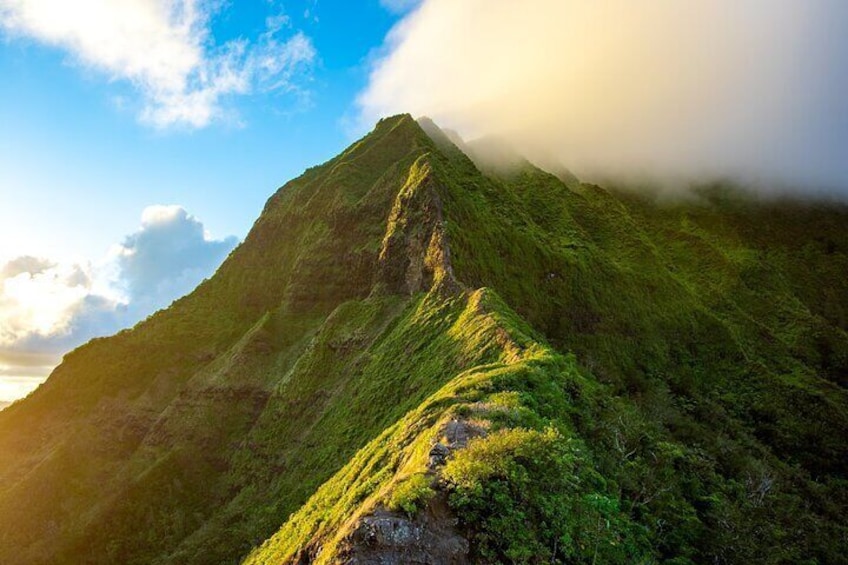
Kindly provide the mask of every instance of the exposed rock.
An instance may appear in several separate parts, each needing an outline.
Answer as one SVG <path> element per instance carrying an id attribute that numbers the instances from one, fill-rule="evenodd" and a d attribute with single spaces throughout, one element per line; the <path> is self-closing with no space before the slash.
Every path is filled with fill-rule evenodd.
<path id="1" fill-rule="evenodd" d="M 442 428 L 439 435 L 440 440 L 432 447 L 429 453 L 428 468 L 431 470 L 436 470 L 440 467 L 446 464 L 448 459 L 453 452 L 466 446 L 469 440 L 476 437 L 482 437 L 486 435 L 486 431 L 483 427 L 463 419 L 455 419 L 446 423 Z"/>
<path id="2" fill-rule="evenodd" d="M 448 448 L 452 451 L 466 447 L 469 440 L 478 437 L 483 437 L 487 435 L 486 430 L 481 426 L 467 420 L 461 419 L 454 419 L 445 424 L 441 431 L 441 434 L 447 442 Z"/>
<path id="3" fill-rule="evenodd" d="M 435 287 L 448 292 L 458 291 L 460 287 L 454 275 L 450 257 L 450 250 L 445 229 L 441 199 L 438 194 L 436 181 L 426 165 L 419 169 L 413 168 L 406 186 L 398 193 L 388 221 L 388 226 L 379 255 L 376 286 L 392 293 L 411 294 Z"/>
<path id="4" fill-rule="evenodd" d="M 445 445 L 441 443 L 436 443 L 430 451 L 429 454 L 429 459 L 428 468 L 433 469 L 442 466 L 447 462 L 448 455 L 450 454 L 450 449 Z"/>
<path id="5" fill-rule="evenodd" d="M 347 540 L 344 548 L 340 555 L 340 562 L 349 565 L 379 564 L 384 565 L 460 565 L 468 563 L 469 543 L 456 529 L 457 521 L 450 511 L 442 493 L 431 501 L 426 508 L 411 518 L 401 513 L 379 510 L 361 520 Z"/>

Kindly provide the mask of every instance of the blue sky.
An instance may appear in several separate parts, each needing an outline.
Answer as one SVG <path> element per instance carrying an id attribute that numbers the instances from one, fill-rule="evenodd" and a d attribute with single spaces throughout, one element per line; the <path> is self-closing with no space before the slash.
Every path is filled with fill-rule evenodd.
<path id="1" fill-rule="evenodd" d="M 843 0 L 614 0 L 595 2 L 578 0 L 76 0 L 0 0 L 0 402 L 21 395 L 43 379 L 65 352 L 89 339 L 130 325 L 171 302 L 210 275 L 248 230 L 273 191 L 308 167 L 329 159 L 370 128 L 378 117 L 401 112 L 428 116 L 468 138 L 490 135 L 505 138 L 536 163 L 567 166 L 585 180 L 620 176 L 678 192 L 694 179 L 731 178 L 762 192 L 848 199 L 848 4 Z"/>
<path id="2" fill-rule="evenodd" d="M 34 254 L 97 256 L 137 226 L 142 209 L 148 205 L 178 203 L 203 220 L 213 235 L 244 235 L 272 190 L 307 167 L 331 157 L 359 132 L 349 126 L 354 98 L 366 83 L 370 52 L 378 47 L 398 15 L 376 2 L 290 1 L 281 6 L 260 0 L 226 4 L 213 15 L 211 32 L 217 45 L 239 38 L 256 38 L 264 31 L 266 18 L 285 14 L 290 22 L 281 32 L 283 39 L 302 32 L 315 48 L 315 59 L 299 68 L 292 82 L 300 92 L 271 91 L 221 97 L 220 104 L 230 114 L 200 128 L 178 123 L 156 128 L 139 122 L 138 111 L 141 95 L 131 82 L 81 61 L 73 51 L 21 34 L 6 34 L 0 46 L 0 124 L 0 189 L 4 205 L 0 209 L 0 257 Z"/>
<path id="3" fill-rule="evenodd" d="M 76 14 L 61 14 L 63 1 L 3 2 L 0 11 L 0 253 L 0 401 L 13 399 L 37 384 L 66 350 L 95 335 L 108 334 L 168 304 L 211 273 L 234 245 L 244 237 L 271 193 L 306 168 L 329 159 L 364 131 L 354 100 L 367 83 L 370 66 L 387 33 L 410 6 L 403 2 L 309 0 L 216 2 L 128 0 L 125 8 L 139 13 L 108 12 L 108 2 L 76 2 Z M 109 27 L 129 26 L 127 33 L 103 34 L 98 45 L 86 45 L 87 40 Z M 193 66 L 175 70 L 166 67 L 189 51 L 196 57 Z M 243 73 L 237 86 L 227 85 L 227 76 L 202 79 L 200 73 Z M 182 95 L 217 90 L 209 99 L 186 103 Z M 156 40 L 168 49 L 157 58 L 150 54 Z M 139 30 L 132 29 L 147 15 L 151 21 Z M 189 32 L 173 31 L 190 20 Z M 124 39 L 135 31 L 140 35 L 138 42 Z M 188 257 L 175 247 L 191 250 Z"/>

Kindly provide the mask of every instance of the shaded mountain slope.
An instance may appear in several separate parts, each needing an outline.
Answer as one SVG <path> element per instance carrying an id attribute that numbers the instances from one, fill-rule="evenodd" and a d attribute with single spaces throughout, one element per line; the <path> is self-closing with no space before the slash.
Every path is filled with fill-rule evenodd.
<path id="1" fill-rule="evenodd" d="M 846 207 L 783 201 L 762 202 L 723 186 L 702 187 L 692 201 L 662 204 L 640 195 L 562 180 L 522 162 L 516 170 L 482 173 L 457 147 L 428 124 L 428 135 L 407 115 L 381 121 L 374 131 L 332 160 L 305 173 L 272 196 L 244 243 L 195 292 L 127 332 L 95 341 L 69 354 L 42 388 L 0 413 L 0 557 L 3 563 L 73 563 L 374 562 L 562 561 L 837 562 L 844 557 L 848 420 L 848 236 Z"/>

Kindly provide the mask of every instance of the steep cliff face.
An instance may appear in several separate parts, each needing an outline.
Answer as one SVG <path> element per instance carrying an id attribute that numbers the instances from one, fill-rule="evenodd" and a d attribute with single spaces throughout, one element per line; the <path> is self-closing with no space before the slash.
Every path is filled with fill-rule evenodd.
<path id="1" fill-rule="evenodd" d="M 247 238 L 216 273 L 193 293 L 129 331 L 92 342 L 68 355 L 41 390 L 0 413 L 0 560 L 4 563 L 310 563 L 394 563 L 690 561 L 837 562 L 843 554 L 848 414 L 848 226 L 845 206 L 758 200 L 723 186 L 701 187 L 687 203 L 657 203 L 644 196 L 561 180 L 522 161 L 513 168 L 482 172 L 434 125 L 399 116 L 381 121 L 373 131 L 337 157 L 293 180 L 272 196 Z"/>

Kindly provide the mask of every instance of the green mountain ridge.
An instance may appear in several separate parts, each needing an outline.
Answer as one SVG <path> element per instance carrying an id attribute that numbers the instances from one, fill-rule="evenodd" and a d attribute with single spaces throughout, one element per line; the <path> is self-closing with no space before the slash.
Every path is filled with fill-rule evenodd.
<path id="1" fill-rule="evenodd" d="M 484 172 L 432 124 L 404 115 L 386 119 L 337 157 L 291 181 L 271 197 L 245 241 L 199 289 L 135 327 L 72 351 L 38 391 L 0 412 L 0 563 L 315 563 L 845 562 L 848 440 L 848 207 L 790 200 L 760 200 L 723 185 L 702 186 L 688 201 L 659 203 L 643 195 L 579 183 L 565 171 L 555 176 L 522 161 L 516 169 Z"/>

